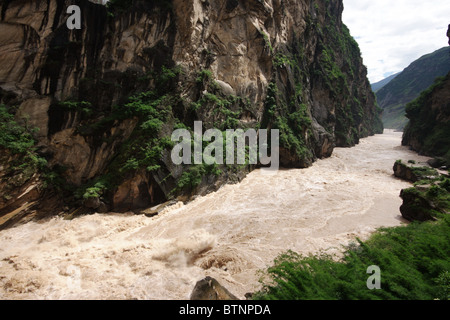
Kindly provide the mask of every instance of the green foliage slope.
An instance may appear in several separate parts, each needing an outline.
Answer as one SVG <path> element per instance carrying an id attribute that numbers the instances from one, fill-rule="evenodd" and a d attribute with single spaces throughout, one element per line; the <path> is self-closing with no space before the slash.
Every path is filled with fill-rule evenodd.
<path id="1" fill-rule="evenodd" d="M 449 300 L 450 272 L 450 216 L 444 215 L 436 222 L 413 223 L 407 226 L 381 229 L 367 241 L 349 246 L 342 261 L 337 261 L 330 256 L 320 255 L 305 257 L 290 251 L 281 255 L 275 260 L 274 265 L 267 270 L 262 279 L 263 289 L 254 296 L 255 299 L 282 300 L 432 300 L 436 299 Z M 368 266 L 378 266 L 381 271 L 381 290 L 368 290 L 367 281 L 371 274 L 367 273 Z"/>

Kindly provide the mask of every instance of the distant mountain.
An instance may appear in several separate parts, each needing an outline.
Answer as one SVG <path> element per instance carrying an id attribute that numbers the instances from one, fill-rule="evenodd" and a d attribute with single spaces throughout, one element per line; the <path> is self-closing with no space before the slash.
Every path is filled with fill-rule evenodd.
<path id="1" fill-rule="evenodd" d="M 396 73 L 380 81 L 373 84 L 371 84 L 372 89 L 375 93 L 385 86 L 390 82 L 398 75 L 401 73 Z"/>
<path id="2" fill-rule="evenodd" d="M 431 53 L 423 56 L 414 62 L 386 85 L 376 92 L 376 94 L 379 106 L 384 110 L 383 115 L 383 121 L 385 128 L 402 130 L 407 123 L 407 119 L 405 116 L 405 105 L 418 97 L 420 93 L 432 85 L 434 81 L 437 77 L 444 76 L 450 71 L 450 50 L 448 46 Z"/>

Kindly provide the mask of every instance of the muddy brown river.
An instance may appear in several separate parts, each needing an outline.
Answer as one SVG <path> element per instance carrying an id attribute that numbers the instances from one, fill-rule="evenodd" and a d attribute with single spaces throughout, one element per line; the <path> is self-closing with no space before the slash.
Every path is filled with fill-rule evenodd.
<path id="1" fill-rule="evenodd" d="M 404 225 L 399 210 L 401 203 L 399 192 L 411 185 L 393 177 L 393 164 L 398 159 L 425 162 L 428 158 L 419 156 L 401 145 L 401 133 L 388 132 L 364 139 L 354 148 L 337 148 L 331 158 L 320 160 L 308 169 L 282 170 L 274 175 L 266 175 L 257 170 L 249 174 L 240 184 L 223 186 L 219 191 L 197 199 L 185 205 L 180 203 L 167 209 L 160 215 L 152 218 L 130 214 L 95 214 L 68 221 L 56 217 L 42 222 L 33 222 L 0 232 L 0 299 L 188 299 L 196 282 L 207 276 L 212 276 L 239 298 L 258 289 L 259 270 L 265 269 L 281 253 L 289 249 L 305 254 L 322 252 L 337 254 L 357 237 L 365 239 L 379 227 Z"/>

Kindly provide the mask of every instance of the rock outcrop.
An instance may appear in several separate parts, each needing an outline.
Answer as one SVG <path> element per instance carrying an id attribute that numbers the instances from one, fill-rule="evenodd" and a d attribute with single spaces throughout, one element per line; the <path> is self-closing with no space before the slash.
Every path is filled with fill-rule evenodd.
<path id="1" fill-rule="evenodd" d="M 225 288 L 215 279 L 210 277 L 206 277 L 206 278 L 197 282 L 191 295 L 190 299 L 193 300 L 240 300 L 231 293 Z"/>
<path id="2" fill-rule="evenodd" d="M 419 165 L 402 163 L 402 161 L 397 161 L 394 165 L 393 169 L 395 177 L 408 181 L 415 183 L 421 180 L 434 179 L 439 178 L 439 173 L 435 170 L 433 168 Z"/>
<path id="3" fill-rule="evenodd" d="M 393 168 L 395 176 L 406 181 L 414 182 L 414 186 L 410 188 L 401 191 L 400 196 L 403 201 L 400 211 L 403 217 L 409 221 L 434 221 L 440 214 L 448 214 L 450 209 L 450 182 L 448 174 L 441 173 L 431 167 L 412 164 L 406 164 L 399 160 L 395 163 Z"/>
<path id="4" fill-rule="evenodd" d="M 401 205 L 400 210 L 402 217 L 409 221 L 418 221 L 422 222 L 427 221 L 432 221 L 436 220 L 433 213 L 433 210 L 436 209 L 428 199 L 424 196 L 415 188 L 401 190 L 400 196 L 403 201 L 402 207 Z"/>
<path id="5" fill-rule="evenodd" d="M 35 170 L 44 186 L 35 200 L 41 201 L 50 194 L 60 196 L 61 204 L 75 209 L 91 197 L 97 200 L 88 202 L 90 207 L 100 205 L 116 211 L 126 211 L 153 206 L 179 197 L 183 199 L 215 190 L 225 183 L 239 181 L 255 166 L 175 166 L 170 159 L 170 135 L 176 127 L 192 128 L 195 120 L 203 120 L 204 130 L 215 127 L 219 129 L 254 128 L 280 129 L 280 163 L 287 167 L 307 167 L 316 159 L 330 156 L 335 146 L 353 146 L 363 137 L 382 132 L 382 125 L 358 47 L 342 20 L 343 0 L 320 1 L 294 0 L 242 1 L 218 0 L 129 1 L 130 8 L 108 8 L 83 0 L 77 2 L 81 10 L 81 29 L 68 30 L 66 21 L 69 16 L 66 11 L 73 1 L 12 0 L 1 2 L 0 13 L 0 102 L 25 126 L 40 129 L 33 134 L 36 141 L 32 155 L 45 159 L 46 167 Z M 20 201 L 2 213 L 6 215 L 25 204 Z M 31 180 L 15 188 L 25 191 Z M 4 165 L 10 176 L 18 173 Z"/>

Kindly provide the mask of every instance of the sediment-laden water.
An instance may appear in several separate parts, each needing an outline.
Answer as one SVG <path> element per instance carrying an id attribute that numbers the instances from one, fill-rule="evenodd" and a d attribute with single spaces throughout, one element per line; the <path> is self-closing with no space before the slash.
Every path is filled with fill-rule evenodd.
<path id="1" fill-rule="evenodd" d="M 180 203 L 153 218 L 128 214 L 96 214 L 69 221 L 58 218 L 28 224 L 0 232 L 0 299 L 188 299 L 196 282 L 208 275 L 214 277 L 238 297 L 243 298 L 245 293 L 258 289 L 258 270 L 265 269 L 281 253 L 289 249 L 306 254 L 322 251 L 332 254 L 341 252 L 342 248 L 357 237 L 364 239 L 379 227 L 404 225 L 399 210 L 401 203 L 399 192 L 411 184 L 393 177 L 393 164 L 398 159 L 424 161 L 428 160 L 400 146 L 401 133 L 388 132 L 365 139 L 357 146 L 349 149 L 337 148 L 331 158 L 317 161 L 311 168 L 299 170 L 283 170 L 274 175 L 265 175 L 258 171 L 251 172 L 241 184 L 224 186 L 219 191 L 184 205 Z"/>

